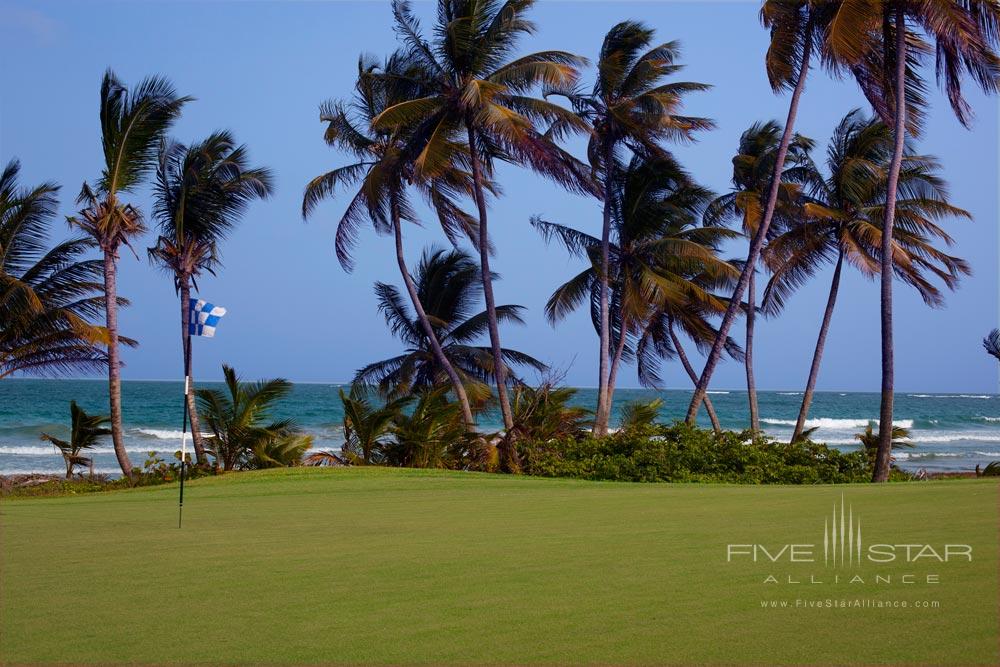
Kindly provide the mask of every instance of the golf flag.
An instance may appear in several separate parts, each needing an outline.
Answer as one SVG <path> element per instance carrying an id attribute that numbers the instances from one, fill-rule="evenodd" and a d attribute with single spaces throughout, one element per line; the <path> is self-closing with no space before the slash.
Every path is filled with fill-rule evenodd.
<path id="1" fill-rule="evenodd" d="M 208 337 L 213 337 L 215 332 L 216 327 L 221 317 L 227 313 L 225 308 L 209 303 L 204 300 L 191 298 L 190 301 L 189 335 Z"/>

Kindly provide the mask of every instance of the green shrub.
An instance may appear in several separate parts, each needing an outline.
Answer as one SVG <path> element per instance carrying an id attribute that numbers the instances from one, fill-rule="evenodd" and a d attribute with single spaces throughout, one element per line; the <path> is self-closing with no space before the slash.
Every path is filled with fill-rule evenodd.
<path id="1" fill-rule="evenodd" d="M 546 442 L 528 441 L 520 443 L 520 452 L 526 473 L 542 476 L 641 482 L 723 482 L 753 484 L 797 484 L 865 482 L 870 480 L 871 470 L 865 451 L 846 453 L 806 440 L 791 444 L 781 443 L 765 436 L 725 431 L 719 434 L 677 423 L 673 425 L 652 425 L 612 434 L 600 439 L 587 436 L 579 439 L 565 438 Z"/>

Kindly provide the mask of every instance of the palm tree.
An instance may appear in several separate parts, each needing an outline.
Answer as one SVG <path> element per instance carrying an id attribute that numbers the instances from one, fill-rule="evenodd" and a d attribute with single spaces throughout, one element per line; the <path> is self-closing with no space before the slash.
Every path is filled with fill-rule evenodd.
<path id="1" fill-rule="evenodd" d="M 50 227 L 56 211 L 58 186 L 48 182 L 31 188 L 18 185 L 19 161 L 11 160 L 0 174 L 0 379 L 18 373 L 54 375 L 93 371 L 107 368 L 107 354 L 100 348 L 108 342 L 107 328 L 91 323 L 105 309 L 100 281 L 102 262 L 84 259 L 82 255 L 95 246 L 90 239 L 76 238 L 48 247 Z M 123 339 L 123 343 L 133 345 L 134 341 Z"/>
<path id="2" fill-rule="evenodd" d="M 769 81 L 774 92 L 791 90 L 788 114 L 774 159 L 772 176 L 757 231 L 751 240 L 747 259 L 719 327 L 719 333 L 710 351 L 687 412 L 686 421 L 693 425 L 701 402 L 705 396 L 713 374 L 721 358 L 729 332 L 742 305 L 743 297 L 757 268 L 759 258 L 777 207 L 786 158 L 794 137 L 794 128 L 800 100 L 805 87 L 814 49 L 821 43 L 826 24 L 837 15 L 843 0 L 764 0 L 760 15 L 763 25 L 770 30 L 770 43 L 766 57 L 766 67 Z"/>
<path id="3" fill-rule="evenodd" d="M 344 411 L 343 424 L 345 441 L 341 451 L 347 463 L 367 465 L 381 462 L 386 442 L 383 438 L 391 434 L 394 420 L 401 410 L 410 401 L 411 395 L 391 401 L 376 407 L 364 393 L 355 389 L 349 397 L 341 388 L 339 392 Z"/>
<path id="4" fill-rule="evenodd" d="M 385 463 L 389 465 L 419 468 L 450 468 L 463 458 L 465 438 L 468 434 L 462 422 L 462 415 L 458 405 L 447 400 L 446 392 L 447 386 L 417 390 L 417 400 L 410 410 L 397 413 L 392 429 L 393 439 L 383 445 Z"/>
<path id="5" fill-rule="evenodd" d="M 780 148 L 783 131 L 778 123 L 770 121 L 765 123 L 755 123 L 742 134 L 737 154 L 733 159 L 732 191 L 713 201 L 706 210 L 705 221 L 707 225 L 719 225 L 733 219 L 739 220 L 744 234 L 751 239 L 755 237 L 762 223 L 762 217 L 775 171 L 774 167 Z M 771 238 L 794 217 L 801 192 L 801 182 L 812 173 L 810 151 L 814 145 L 811 140 L 795 133 L 787 147 L 771 224 L 764 236 L 765 242 Z M 753 344 L 756 314 L 756 270 L 750 272 L 746 294 L 746 328 L 744 365 L 746 373 L 751 429 L 755 431 L 761 430 L 753 363 Z"/>
<path id="6" fill-rule="evenodd" d="M 59 449 L 66 465 L 66 479 L 71 479 L 74 467 L 79 466 L 93 466 L 92 458 L 83 456 L 82 452 L 91 449 L 97 444 L 98 438 L 113 433 L 102 425 L 110 422 L 110 418 L 103 415 L 89 415 L 73 401 L 70 402 L 71 422 L 71 433 L 69 442 L 44 433 L 39 438 L 49 442 Z"/>
<path id="7" fill-rule="evenodd" d="M 289 419 L 267 422 L 276 404 L 292 390 L 292 384 L 283 378 L 250 383 L 241 381 L 232 367 L 222 365 L 227 392 L 213 389 L 200 389 L 196 392 L 200 412 L 212 435 L 206 443 L 208 452 L 214 457 L 216 466 L 226 471 L 237 469 L 250 469 L 298 464 L 302 454 L 311 446 L 311 436 L 307 436 Z"/>
<path id="8" fill-rule="evenodd" d="M 922 116 L 924 84 L 920 74 L 921 63 L 932 50 L 935 55 L 938 79 L 947 93 L 951 107 L 960 122 L 968 127 L 973 113 L 962 93 L 962 70 L 966 71 L 987 93 L 995 93 L 1000 87 L 1000 58 L 996 52 L 1000 34 L 1000 4 L 993 0 L 874 0 L 866 3 L 855 3 L 829 26 L 827 42 L 830 59 L 837 67 L 852 74 L 875 110 L 894 133 L 894 147 L 888 175 L 888 195 L 884 212 L 881 258 L 881 302 L 882 370 L 880 418 L 880 442 L 872 481 L 886 481 L 889 473 L 894 395 L 893 320 L 892 287 L 897 186 L 903 165 L 907 132 L 919 133 Z M 916 34 L 907 26 L 908 21 L 923 33 Z"/>
<path id="9" fill-rule="evenodd" d="M 321 201 L 333 195 L 339 187 L 358 185 L 358 189 L 338 223 L 335 246 L 338 258 L 345 271 L 353 268 L 352 250 L 360 227 L 367 218 L 379 232 L 391 231 L 394 236 L 397 264 L 418 320 L 438 364 L 446 373 L 461 409 L 467 428 L 474 429 L 475 423 L 469 399 L 459 375 L 443 352 L 406 265 L 403 247 L 402 224 L 404 220 L 419 224 L 418 216 L 407 195 L 407 185 L 413 181 L 413 164 L 405 155 L 408 127 L 400 126 L 372 129 L 372 120 L 389 107 L 420 95 L 418 77 L 413 75 L 414 63 L 405 53 L 395 53 L 381 66 L 369 56 L 359 58 L 354 100 L 347 104 L 330 101 L 321 106 L 320 119 L 327 124 L 325 142 L 355 157 L 358 161 L 318 176 L 307 184 L 303 198 L 302 215 L 307 218 Z M 475 238 L 475 223 L 454 202 L 452 197 L 459 192 L 471 192 L 470 178 L 465 170 L 453 167 L 431 181 L 415 181 L 418 190 L 435 209 L 446 235 L 456 244 L 462 234 Z"/>
<path id="10" fill-rule="evenodd" d="M 983 346 L 987 353 L 1000 360 L 1000 329 L 993 329 L 983 340 Z"/>
<path id="11" fill-rule="evenodd" d="M 679 115 L 685 93 L 709 89 L 708 85 L 690 82 L 664 82 L 665 78 L 682 70 L 678 63 L 679 46 L 677 42 L 654 44 L 655 31 L 640 22 L 625 21 L 613 26 L 604 38 L 597 63 L 597 76 L 591 92 L 564 91 L 578 115 L 587 122 L 590 132 L 588 155 L 593 174 L 600 183 L 603 206 L 599 283 L 599 387 L 594 433 L 601 436 L 607 432 L 612 401 L 609 389 L 612 362 L 609 290 L 610 246 L 614 197 L 613 188 L 623 161 L 622 148 L 648 158 L 661 158 L 667 155 L 662 143 L 669 141 L 693 141 L 695 131 L 714 128 L 714 123 L 704 118 Z"/>
<path id="12" fill-rule="evenodd" d="M 269 197 L 273 189 L 271 173 L 266 169 L 249 167 L 246 145 L 237 145 L 230 132 L 215 132 L 203 141 L 188 147 L 176 142 L 161 142 L 154 195 L 154 211 L 159 233 L 156 245 L 148 250 L 150 258 L 172 274 L 181 305 L 182 350 L 184 355 L 186 377 L 191 375 L 190 318 L 190 291 L 204 271 L 213 275 L 220 264 L 218 246 L 234 228 L 252 199 Z M 186 396 L 197 463 L 205 463 L 205 453 L 193 391 Z"/>
<path id="13" fill-rule="evenodd" d="M 583 165 L 552 143 L 568 131 L 585 129 L 582 122 L 566 108 L 529 95 L 538 86 L 569 88 L 574 85 L 583 59 L 563 51 L 544 51 L 510 59 L 520 37 L 534 32 L 534 25 L 525 17 L 535 0 L 507 0 L 503 2 L 476 0 L 438 0 L 437 22 L 432 42 L 425 39 L 407 0 L 392 0 L 396 27 L 410 55 L 419 64 L 425 95 L 390 106 L 373 120 L 374 128 L 413 127 L 409 149 L 414 161 L 414 178 L 431 181 L 457 164 L 471 167 L 473 192 L 477 208 L 478 244 L 483 289 L 499 405 L 506 431 L 514 426 L 507 390 L 507 380 L 492 282 L 486 193 L 496 160 L 525 165 L 574 191 L 593 191 Z M 501 467 L 509 472 L 519 469 L 514 444 L 506 438 L 502 446 Z M 544 124 L 550 128 L 544 135 L 535 125 Z"/>
<path id="14" fill-rule="evenodd" d="M 103 76 L 100 94 L 100 114 L 104 163 L 102 175 L 93 187 L 85 182 L 77 202 L 86 205 L 78 216 L 68 219 L 71 225 L 78 227 L 94 239 L 102 252 L 107 336 L 110 411 L 115 453 L 124 475 L 132 480 L 132 468 L 124 446 L 121 405 L 121 388 L 117 310 L 116 265 L 122 243 L 131 247 L 130 241 L 145 231 L 141 212 L 136 206 L 121 200 L 121 195 L 133 192 L 155 166 L 158 145 L 174 121 L 179 117 L 182 107 L 190 98 L 178 96 L 170 82 L 157 76 L 142 80 L 131 92 L 109 69 Z"/>
<path id="15" fill-rule="evenodd" d="M 885 124 L 854 109 L 838 125 L 828 146 L 825 179 L 817 173 L 811 178 L 811 191 L 803 207 L 803 217 L 770 244 L 765 257 L 774 274 L 765 291 L 765 311 L 779 307 L 791 292 L 815 274 L 820 266 L 830 261 L 835 263 L 829 294 L 798 418 L 792 437 L 793 442 L 802 435 L 814 391 L 827 335 L 838 295 L 844 260 L 872 279 L 880 270 L 882 226 L 888 193 L 887 186 L 894 136 Z M 929 280 L 937 276 L 949 290 L 956 288 L 960 275 L 971 273 L 966 262 L 934 248 L 934 240 L 950 245 L 952 240 L 934 221 L 948 217 L 971 217 L 968 212 L 950 204 L 946 186 L 937 173 L 940 167 L 932 157 L 916 155 L 908 148 L 899 174 L 893 269 L 896 277 L 915 287 L 928 305 L 939 306 L 944 302 L 941 293 Z"/>
<path id="16" fill-rule="evenodd" d="M 574 388 L 558 386 L 553 380 L 549 379 L 534 387 L 524 384 L 519 384 L 514 387 L 512 393 L 512 405 L 519 442 L 545 443 L 562 438 L 576 438 L 585 435 L 591 415 L 590 411 L 580 406 L 571 405 L 571 401 L 578 391 Z"/>
<path id="17" fill-rule="evenodd" d="M 413 280 L 419 301 L 423 304 L 443 354 L 458 374 L 465 391 L 475 405 L 480 406 L 490 397 L 488 382 L 496 377 L 491 348 L 473 345 L 474 341 L 486 333 L 488 320 L 485 312 L 475 312 L 475 304 L 481 297 L 481 283 L 477 263 L 466 253 L 456 250 L 432 249 L 424 252 Z M 396 287 L 382 283 L 376 283 L 375 289 L 381 311 L 392 333 L 408 347 L 402 354 L 366 366 L 357 372 L 352 382 L 355 386 L 377 386 L 380 393 L 391 399 L 399 398 L 419 389 L 431 389 L 448 380 L 445 371 L 439 363 L 425 332 L 406 306 Z M 505 364 L 528 367 L 542 372 L 546 367 L 543 363 L 524 353 L 504 347 L 501 351 Z M 496 307 L 498 322 L 523 323 L 521 305 L 502 305 Z"/>
<path id="18" fill-rule="evenodd" d="M 720 281 L 735 277 L 736 269 L 717 255 L 721 243 L 736 236 L 735 232 L 721 227 L 700 225 L 702 212 L 712 197 L 712 193 L 696 184 L 671 156 L 664 155 L 647 159 L 636 157 L 617 175 L 612 186 L 612 228 L 608 246 L 610 300 L 613 350 L 608 381 L 609 401 L 613 399 L 620 364 L 635 357 L 638 340 L 640 362 L 648 351 L 655 351 L 655 346 L 641 347 L 650 327 L 665 310 L 686 310 L 695 319 L 707 310 L 721 312 L 725 303 L 705 288 L 705 279 Z M 572 228 L 535 217 L 531 222 L 546 240 L 557 239 L 572 253 L 589 261 L 585 269 L 556 289 L 546 305 L 546 317 L 554 324 L 583 304 L 589 304 L 595 329 L 600 330 L 600 310 L 603 240 Z M 653 372 L 640 373 L 640 380 L 659 380 Z M 694 304 L 704 304 L 700 311 Z"/>
<path id="19" fill-rule="evenodd" d="M 860 442 L 869 456 L 871 460 L 875 459 L 878 450 L 880 446 L 880 433 L 874 431 L 875 423 L 870 421 L 864 431 L 855 435 L 854 438 Z M 890 450 L 905 448 L 912 448 L 916 445 L 910 440 L 910 430 L 906 428 L 893 425 L 891 429 Z M 890 464 L 892 460 L 890 456 Z"/>

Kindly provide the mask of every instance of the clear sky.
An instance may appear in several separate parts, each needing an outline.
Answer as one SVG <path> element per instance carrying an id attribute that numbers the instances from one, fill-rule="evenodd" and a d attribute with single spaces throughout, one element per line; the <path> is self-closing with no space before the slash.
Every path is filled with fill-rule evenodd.
<path id="1" fill-rule="evenodd" d="M 277 193 L 269 202 L 255 203 L 222 251 L 224 267 L 219 276 L 201 280 L 202 296 L 229 309 L 214 340 L 195 340 L 196 375 L 206 379 L 220 378 L 219 363 L 226 361 L 248 376 L 282 376 L 301 381 L 345 381 L 358 366 L 399 352 L 375 308 L 373 281 L 399 282 L 390 238 L 362 235 L 355 272 L 347 275 L 337 264 L 332 249 L 333 227 L 344 201 L 325 204 L 308 224 L 300 219 L 301 192 L 308 179 L 346 160 L 324 144 L 317 106 L 325 99 L 349 95 L 360 51 L 384 55 L 396 46 L 388 2 L 121 2 L 0 0 L 0 159 L 21 158 L 25 184 L 52 179 L 62 184 L 62 213 L 70 214 L 82 180 L 96 178 L 100 170 L 98 96 L 101 74 L 109 65 L 128 84 L 154 72 L 169 76 L 181 93 L 196 96 L 172 134 L 184 143 L 199 139 L 218 128 L 229 128 L 250 147 L 253 162 L 271 167 L 277 175 Z M 975 222 L 948 222 L 961 254 L 976 271 L 939 311 L 928 309 L 912 291 L 899 284 L 896 303 L 897 387 L 904 391 L 996 391 L 996 364 L 983 353 L 979 340 L 998 322 L 997 105 L 969 84 L 969 98 L 979 117 L 972 131 L 963 130 L 937 92 L 921 150 L 940 157 L 956 203 L 975 214 Z M 758 2 L 580 2 L 541 0 L 533 13 L 540 32 L 522 44 L 525 51 L 556 47 L 593 58 L 608 27 L 622 19 L 640 19 L 655 27 L 661 39 L 682 41 L 685 79 L 711 83 L 713 90 L 689 97 L 688 112 L 714 118 L 719 128 L 676 152 L 691 173 L 719 193 L 729 186 L 732 156 L 741 132 L 756 120 L 784 119 L 788 99 L 771 94 L 762 65 L 768 37 L 757 20 Z M 498 302 L 527 306 L 527 326 L 506 328 L 503 343 L 527 351 L 565 372 L 566 382 L 580 386 L 596 385 L 596 335 L 582 314 L 551 328 L 541 310 L 552 289 L 582 267 L 557 247 L 547 248 L 527 223 L 533 213 L 595 232 L 601 213 L 596 201 L 572 196 L 525 171 L 511 168 L 499 173 L 506 196 L 494 206 L 490 223 L 498 253 L 493 267 L 504 277 L 496 286 Z M 118 289 L 135 304 L 120 315 L 123 332 L 141 341 L 139 349 L 126 351 L 126 379 L 166 379 L 180 376 L 179 314 L 171 279 L 149 265 L 143 252 L 153 239 L 139 241 L 140 260 L 123 254 Z M 819 389 L 871 391 L 879 387 L 878 287 L 850 272 L 845 278 L 819 381 Z M 780 318 L 760 323 L 756 337 L 758 385 L 764 389 L 799 389 L 804 382 L 831 274 L 828 269 L 796 296 Z M 811 77 L 800 112 L 799 131 L 819 141 L 820 151 L 840 117 L 864 102 L 851 82 L 835 82 L 819 71 Z M 405 233 L 411 264 L 426 244 L 443 241 L 431 224 Z M 714 386 L 735 389 L 743 385 L 743 368 L 728 362 L 715 374 Z M 668 387 L 690 386 L 676 363 L 664 375 Z M 418 1 L 417 10 L 429 24 L 434 4 Z M 626 370 L 619 384 L 637 387 L 634 369 Z M 148 191 L 132 198 L 148 210 Z"/>

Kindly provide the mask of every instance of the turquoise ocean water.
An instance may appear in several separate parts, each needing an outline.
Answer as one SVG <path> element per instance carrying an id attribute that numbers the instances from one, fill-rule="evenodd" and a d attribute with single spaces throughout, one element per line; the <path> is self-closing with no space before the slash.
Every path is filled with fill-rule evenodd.
<path id="1" fill-rule="evenodd" d="M 899 393 L 896 399 L 896 423 L 911 429 L 916 447 L 896 454 L 898 465 L 914 471 L 972 470 L 976 465 L 1000 459 L 1000 395 Z M 69 401 L 74 398 L 88 412 L 107 413 L 106 383 L 98 380 L 38 380 L 17 379 L 0 382 L 0 474 L 64 471 L 62 461 L 54 447 L 38 439 L 43 431 L 59 437 L 68 437 Z M 134 465 L 141 465 L 149 451 L 156 451 L 168 457 L 180 447 L 182 407 L 182 382 L 128 381 L 123 383 L 124 421 L 127 447 Z M 858 447 L 854 437 L 879 411 L 878 393 L 819 392 L 815 397 L 808 426 L 819 426 L 815 439 L 839 448 L 850 449 Z M 294 419 L 315 437 L 315 449 L 339 449 L 342 413 L 336 384 L 297 384 L 276 415 Z M 778 437 L 790 435 L 802 396 L 797 392 L 761 392 L 759 396 L 762 425 L 766 431 Z M 664 419 L 682 418 L 691 391 L 669 390 L 661 392 L 627 389 L 616 392 L 616 412 L 627 400 L 664 398 Z M 736 429 L 747 427 L 746 392 L 715 391 L 710 395 L 724 427 Z M 113 474 L 118 470 L 109 439 L 95 450 L 95 471 Z M 577 395 L 578 402 L 590 408 L 594 404 L 595 389 L 580 389 Z M 488 415 L 481 420 L 484 429 L 499 428 L 497 417 Z M 221 385 L 206 383 L 201 387 L 217 387 Z"/>

